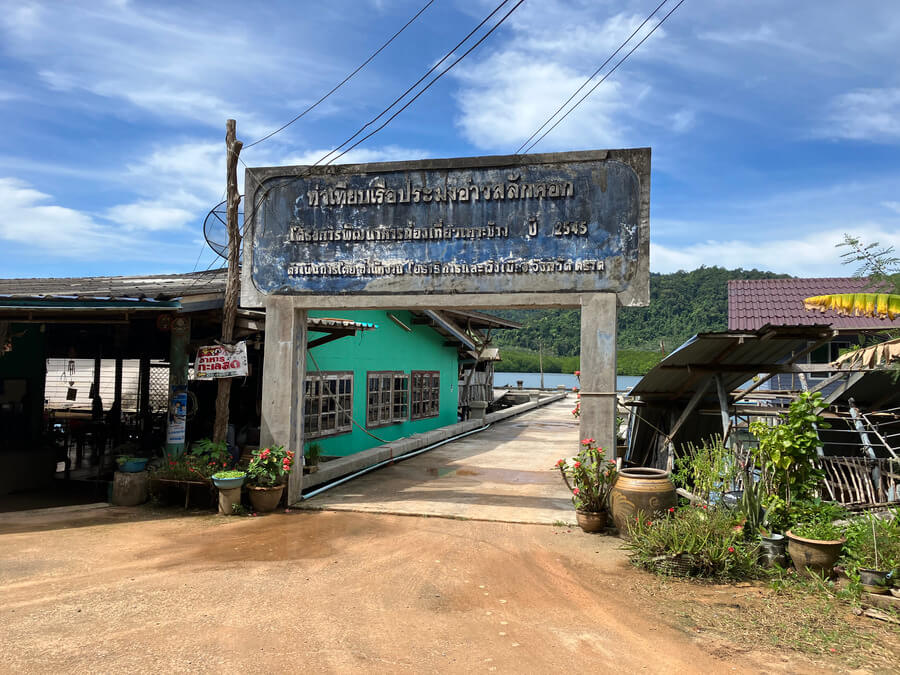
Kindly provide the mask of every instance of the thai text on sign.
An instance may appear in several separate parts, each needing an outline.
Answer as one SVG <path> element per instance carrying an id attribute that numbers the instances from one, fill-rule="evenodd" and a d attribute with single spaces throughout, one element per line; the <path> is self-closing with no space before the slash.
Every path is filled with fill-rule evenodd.
<path id="1" fill-rule="evenodd" d="M 259 170 L 256 218 L 249 235 L 252 242 L 251 281 L 263 294 L 441 294 L 533 292 L 625 292 L 640 298 L 646 286 L 647 210 L 641 181 L 649 182 L 649 152 L 637 150 L 515 158 L 477 158 L 390 164 L 300 168 L 280 174 L 278 169 Z"/>
<path id="2" fill-rule="evenodd" d="M 198 380 L 248 376 L 248 371 L 246 343 L 242 341 L 232 346 L 217 345 L 200 347 L 197 356 L 194 367 L 194 379 Z"/>

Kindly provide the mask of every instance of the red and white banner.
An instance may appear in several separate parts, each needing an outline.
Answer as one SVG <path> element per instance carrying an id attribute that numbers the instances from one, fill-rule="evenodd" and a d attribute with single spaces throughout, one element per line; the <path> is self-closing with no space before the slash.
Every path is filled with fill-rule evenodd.
<path id="1" fill-rule="evenodd" d="M 195 361 L 193 379 L 200 380 L 248 376 L 248 368 L 246 343 L 242 341 L 231 347 L 217 345 L 200 347 Z"/>

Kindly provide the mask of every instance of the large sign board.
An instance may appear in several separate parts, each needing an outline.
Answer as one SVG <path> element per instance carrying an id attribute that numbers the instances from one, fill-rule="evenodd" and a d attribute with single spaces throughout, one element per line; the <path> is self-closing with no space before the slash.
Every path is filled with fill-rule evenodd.
<path id="1" fill-rule="evenodd" d="M 244 258 L 254 290 L 262 295 L 325 296 L 381 296 L 615 292 L 627 295 L 630 304 L 645 304 L 648 293 L 649 179 L 649 149 L 314 167 L 248 169 L 246 213 L 250 213 Z"/>

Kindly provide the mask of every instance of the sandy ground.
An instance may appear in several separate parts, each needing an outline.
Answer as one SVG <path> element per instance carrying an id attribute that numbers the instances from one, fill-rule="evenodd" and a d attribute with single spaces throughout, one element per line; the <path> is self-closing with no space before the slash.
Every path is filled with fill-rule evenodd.
<path id="1" fill-rule="evenodd" d="M 6 514 L 0 520 L 0 672 L 23 672 L 450 672 L 558 673 L 567 671 L 699 673 L 724 672 L 822 672 L 801 656 L 740 650 L 673 621 L 663 606 L 650 606 L 637 589 L 648 577 L 628 566 L 617 539 L 559 527 L 357 513 L 295 511 L 251 518 L 186 515 L 176 510 L 74 507 L 62 512 Z"/>

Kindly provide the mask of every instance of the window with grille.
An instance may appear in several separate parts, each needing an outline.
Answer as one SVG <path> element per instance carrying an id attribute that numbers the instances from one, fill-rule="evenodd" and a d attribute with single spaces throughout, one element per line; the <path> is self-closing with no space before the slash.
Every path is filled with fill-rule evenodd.
<path id="1" fill-rule="evenodd" d="M 434 417 L 439 414 L 439 403 L 440 391 L 438 371 L 411 371 L 411 419 L 420 419 Z"/>
<path id="2" fill-rule="evenodd" d="M 308 373 L 305 382 L 304 421 L 304 432 L 307 437 L 313 438 L 339 434 L 351 431 L 353 372 L 347 372 L 325 371 L 327 372 Z"/>
<path id="3" fill-rule="evenodd" d="M 409 376 L 402 372 L 391 371 L 367 372 L 367 427 L 378 427 L 405 421 L 409 416 Z"/>

